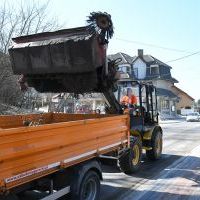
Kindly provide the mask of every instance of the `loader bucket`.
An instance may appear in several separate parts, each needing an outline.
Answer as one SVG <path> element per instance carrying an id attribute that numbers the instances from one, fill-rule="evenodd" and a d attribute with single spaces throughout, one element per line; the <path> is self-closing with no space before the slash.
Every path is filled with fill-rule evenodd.
<path id="1" fill-rule="evenodd" d="M 113 35 L 113 25 L 110 14 L 103 12 L 91 12 L 87 20 L 88 26 L 76 28 L 61 30 L 53 32 L 47 32 L 14 38 L 12 47 L 9 50 L 13 70 L 14 74 L 23 75 L 19 81 L 22 88 L 26 88 L 25 85 L 28 86 L 33 87 L 40 92 L 67 92 L 72 93 L 99 92 L 107 91 L 115 88 L 116 79 L 115 73 L 116 75 L 115 61 L 107 61 L 106 56 L 106 49 L 109 39 L 111 39 Z"/>
<path id="2" fill-rule="evenodd" d="M 99 44 L 97 35 L 89 33 L 87 27 L 81 27 L 79 28 L 67 29 L 54 32 L 48 32 L 26 36 L 18 37 L 13 39 L 13 45 L 9 50 L 13 70 L 14 74 L 23 74 L 29 86 L 33 87 L 40 92 L 75 92 L 79 93 L 98 90 L 98 74 L 101 73 L 102 69 L 106 61 L 106 50 L 105 45 Z"/>

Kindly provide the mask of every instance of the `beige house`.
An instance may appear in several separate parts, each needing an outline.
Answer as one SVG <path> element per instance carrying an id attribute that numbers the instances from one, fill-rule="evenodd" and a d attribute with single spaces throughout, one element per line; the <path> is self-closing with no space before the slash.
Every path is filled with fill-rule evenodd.
<path id="1" fill-rule="evenodd" d="M 176 86 L 175 85 L 173 86 L 172 87 L 173 94 L 174 92 L 179 98 L 179 100 L 176 105 L 177 113 L 180 114 L 181 114 L 181 110 L 184 109 L 193 109 L 194 107 L 195 99 L 193 98 L 185 92 Z"/>
<path id="2" fill-rule="evenodd" d="M 166 118 L 170 118 L 176 116 L 176 104 L 178 101 L 179 97 L 175 94 L 173 92 L 171 88 L 174 84 L 179 82 L 174 78 L 172 77 L 171 73 L 171 69 L 172 67 L 152 56 L 143 54 L 143 50 L 139 48 L 138 53 L 138 55 L 132 57 L 128 55 L 123 53 L 119 53 L 112 55 L 108 56 L 112 59 L 114 59 L 121 58 L 121 62 L 118 65 L 119 71 L 127 73 L 132 78 L 139 81 L 148 82 L 152 82 L 154 86 L 155 85 L 157 89 L 158 103 L 158 109 L 161 117 Z"/>

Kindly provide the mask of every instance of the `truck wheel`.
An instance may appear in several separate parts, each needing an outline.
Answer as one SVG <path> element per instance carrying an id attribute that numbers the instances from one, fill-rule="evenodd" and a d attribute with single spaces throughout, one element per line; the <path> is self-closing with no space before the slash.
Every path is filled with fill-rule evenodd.
<path id="1" fill-rule="evenodd" d="M 9 194 L 5 196 L 1 196 L 0 194 L 0 200 L 19 200 L 19 199 L 16 195 L 12 194 Z"/>
<path id="2" fill-rule="evenodd" d="M 162 148 L 163 144 L 162 135 L 160 131 L 155 131 L 152 136 L 151 143 L 152 147 L 151 145 L 152 149 L 151 150 L 147 150 L 146 153 L 147 158 L 151 160 L 158 160 L 161 156 L 162 152 Z"/>
<path id="3" fill-rule="evenodd" d="M 141 142 L 139 138 L 137 138 L 132 144 L 131 142 L 131 146 L 129 151 L 119 159 L 119 165 L 121 170 L 126 174 L 130 174 L 134 173 L 139 170 L 141 164 L 142 150 L 142 146 Z"/>
<path id="4" fill-rule="evenodd" d="M 97 200 L 99 199 L 100 191 L 100 178 L 98 174 L 94 171 L 91 171 L 91 170 L 87 172 L 83 178 L 80 186 L 78 195 L 75 195 L 75 197 L 72 193 L 72 199 L 81 200 Z"/>

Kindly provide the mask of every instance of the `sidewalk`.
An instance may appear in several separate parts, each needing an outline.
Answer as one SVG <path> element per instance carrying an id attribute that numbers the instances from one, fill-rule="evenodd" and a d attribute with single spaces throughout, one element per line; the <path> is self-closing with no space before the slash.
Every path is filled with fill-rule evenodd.
<path id="1" fill-rule="evenodd" d="M 167 124 L 176 123 L 180 123 L 185 121 L 185 119 L 172 119 L 174 120 L 170 119 L 172 120 L 159 120 L 159 124 Z"/>
<path id="2" fill-rule="evenodd" d="M 162 124 L 163 124 L 178 123 L 186 121 L 186 117 L 185 116 L 177 115 L 173 116 L 167 115 L 159 115 L 159 123 Z"/>

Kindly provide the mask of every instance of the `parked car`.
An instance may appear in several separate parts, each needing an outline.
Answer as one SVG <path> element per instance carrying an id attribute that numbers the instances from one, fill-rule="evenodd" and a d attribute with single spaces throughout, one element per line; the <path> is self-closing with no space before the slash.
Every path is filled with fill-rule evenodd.
<path id="1" fill-rule="evenodd" d="M 189 113 L 191 114 L 187 115 L 186 120 L 187 122 L 196 121 L 200 121 L 200 116 L 198 112 L 193 112 L 195 113 Z"/>

